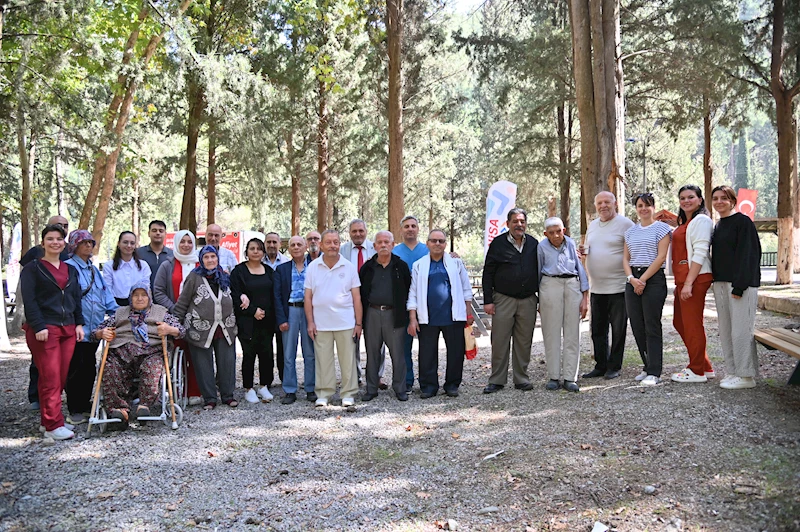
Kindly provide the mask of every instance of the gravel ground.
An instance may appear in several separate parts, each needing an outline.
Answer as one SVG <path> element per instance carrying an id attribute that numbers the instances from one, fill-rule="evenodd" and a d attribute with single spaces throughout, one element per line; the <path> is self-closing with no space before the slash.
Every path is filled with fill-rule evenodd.
<path id="1" fill-rule="evenodd" d="M 0 530 L 425 530 L 591 530 L 596 520 L 617 530 L 800 530 L 800 387 L 785 386 L 796 359 L 759 347 L 762 376 L 756 389 L 736 392 L 719 389 L 718 384 L 674 384 L 667 377 L 685 365 L 685 349 L 670 323 L 671 303 L 668 299 L 664 322 L 666 383 L 644 390 L 632 382 L 641 365 L 629 332 L 623 377 L 614 381 L 583 381 L 581 394 L 546 391 L 541 337 L 534 342 L 531 376 L 537 388 L 527 393 L 508 388 L 489 397 L 480 393 L 489 375 L 490 351 L 487 338 L 480 339 L 478 358 L 466 363 L 461 397 L 420 400 L 417 388 L 409 403 L 399 403 L 388 392 L 348 413 L 337 405 L 318 410 L 301 398 L 287 407 L 277 402 L 204 411 L 191 407 L 177 432 L 159 424 L 86 438 L 84 424 L 75 440 L 47 445 L 37 432 L 38 415 L 29 411 L 25 394 L 29 353 L 20 338 L 0 358 Z M 726 375 L 716 342 L 713 298 L 709 298 L 707 326 L 712 357 L 719 376 Z M 785 325 L 789 318 L 765 312 L 758 316 L 758 327 Z M 591 368 L 589 332 L 583 333 L 581 371 Z"/>

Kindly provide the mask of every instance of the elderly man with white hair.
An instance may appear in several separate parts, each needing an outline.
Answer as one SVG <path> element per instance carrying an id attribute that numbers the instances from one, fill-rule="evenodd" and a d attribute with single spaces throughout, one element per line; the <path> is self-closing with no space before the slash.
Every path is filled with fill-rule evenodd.
<path id="1" fill-rule="evenodd" d="M 549 381 L 545 387 L 549 390 L 558 390 L 562 380 L 564 389 L 574 392 L 580 391 L 577 381 L 580 357 L 580 321 L 587 313 L 589 301 L 588 295 L 589 285 L 586 273 L 578 257 L 574 241 L 564 234 L 564 225 L 559 217 L 551 217 L 544 221 L 546 240 L 542 240 L 538 247 L 539 295 L 541 322 L 545 351 L 546 365 Z"/>

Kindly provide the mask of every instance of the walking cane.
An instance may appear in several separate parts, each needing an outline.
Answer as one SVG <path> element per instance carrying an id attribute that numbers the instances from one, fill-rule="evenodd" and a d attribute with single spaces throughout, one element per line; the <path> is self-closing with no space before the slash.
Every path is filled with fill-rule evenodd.
<path id="1" fill-rule="evenodd" d="M 162 336 L 162 343 L 164 362 L 166 373 L 167 386 L 170 404 L 172 419 L 172 423 L 171 428 L 175 431 L 178 427 L 176 417 L 172 386 L 171 379 L 170 368 L 167 351 L 167 336 Z"/>
<path id="2" fill-rule="evenodd" d="M 102 353 L 101 362 L 96 384 L 91 414 L 91 418 L 97 419 L 98 411 L 98 406 L 101 386 L 110 343 L 109 341 L 105 341 L 105 345 Z M 88 436 L 94 423 L 90 422 L 87 427 L 87 436 Z"/>

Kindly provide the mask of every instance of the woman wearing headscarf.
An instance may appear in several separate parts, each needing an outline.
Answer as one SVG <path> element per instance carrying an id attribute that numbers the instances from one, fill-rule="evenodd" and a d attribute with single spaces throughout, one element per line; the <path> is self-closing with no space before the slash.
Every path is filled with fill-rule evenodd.
<path id="1" fill-rule="evenodd" d="M 238 336 L 243 348 L 242 375 L 243 386 L 246 390 L 245 399 L 251 403 L 259 403 L 259 396 L 265 403 L 274 399 L 268 387 L 273 378 L 272 341 L 275 318 L 273 291 L 273 270 L 261 262 L 266 252 L 264 242 L 256 237 L 247 242 L 246 253 L 246 260 L 235 267 L 231 273 L 231 286 L 238 329 Z M 260 389 L 256 392 L 254 385 L 255 361 L 257 357 L 259 362 Z M 242 304 L 242 295 L 248 298 L 248 304 Z"/>
<path id="2" fill-rule="evenodd" d="M 128 297 L 131 287 L 144 278 L 149 282 L 151 270 L 147 262 L 140 259 L 136 251 L 137 239 L 135 234 L 130 231 L 123 231 L 119 236 L 118 241 L 113 258 L 105 263 L 103 267 L 103 273 L 105 284 L 111 291 L 119 306 L 129 305 Z"/>
<path id="3" fill-rule="evenodd" d="M 94 331 L 107 316 L 113 314 L 117 307 L 114 297 L 106 286 L 102 275 L 91 260 L 95 241 L 88 231 L 79 229 L 72 232 L 69 237 L 68 250 L 70 258 L 65 261 L 77 270 L 81 293 L 82 310 L 85 323 L 85 330 Z M 88 335 L 82 340 L 76 343 L 68 373 L 66 387 L 68 414 L 67 422 L 73 425 L 85 423 L 88 419 L 91 408 L 92 387 L 96 376 L 96 352 L 100 342 Z"/>
<path id="4" fill-rule="evenodd" d="M 172 312 L 186 280 L 189 275 L 199 264 L 195 247 L 195 236 L 191 231 L 185 230 L 175 232 L 173 256 L 162 263 L 156 274 L 153 287 L 154 302 L 165 307 Z M 177 340 L 174 345 L 183 349 L 187 363 L 187 394 L 189 398 L 189 405 L 198 405 L 203 403 L 195 372 L 188 343 L 184 340 Z"/>
<path id="5" fill-rule="evenodd" d="M 70 363 L 76 341 L 82 341 L 84 336 L 80 286 L 75 268 L 60 260 L 60 256 L 65 247 L 66 230 L 60 225 L 47 225 L 41 233 L 44 256 L 28 263 L 22 270 L 20 281 L 26 317 L 25 330 L 27 344 L 39 373 L 38 388 L 41 424 L 45 431 L 45 436 L 57 440 L 62 440 L 74 437 L 71 425 L 67 427 L 61 409 L 61 393 L 66 383 Z"/>
<path id="6" fill-rule="evenodd" d="M 215 359 L 221 401 L 231 407 L 237 407 L 239 402 L 234 399 L 236 354 L 235 349 L 235 340 L 237 328 L 229 276 L 219 265 L 217 250 L 213 246 L 207 245 L 201 249 L 198 256 L 200 263 L 187 277 L 174 308 L 175 315 L 183 322 L 187 332 L 187 341 L 191 346 L 196 377 L 205 402 L 204 409 L 211 410 L 217 406 L 217 382 L 214 371 Z"/>
<path id="7" fill-rule="evenodd" d="M 137 418 L 150 416 L 150 408 L 159 398 L 159 388 L 163 366 L 162 337 L 169 336 L 181 339 L 186 331 L 177 318 L 170 314 L 166 308 L 153 302 L 148 278 L 137 282 L 131 289 L 129 295 L 130 305 L 118 307 L 114 315 L 103 321 L 92 334 L 97 341 L 101 339 L 110 342 L 102 386 L 105 405 L 109 410 L 110 417 L 122 420 L 121 429 L 126 428 L 130 417 L 131 400 L 129 396 L 135 376 L 139 377 L 138 391 L 140 402 L 136 411 Z"/>
<path id="8" fill-rule="evenodd" d="M 672 381 L 685 383 L 706 382 L 710 378 L 714 378 L 715 374 L 706 350 L 707 339 L 704 327 L 705 296 L 713 281 L 710 253 L 710 248 L 713 225 L 699 187 L 695 185 L 684 185 L 679 190 L 679 199 L 678 228 L 673 232 L 672 255 L 672 265 L 675 283 L 673 325 L 683 340 L 687 350 L 689 361 L 688 366 L 678 373 L 672 374 Z"/>

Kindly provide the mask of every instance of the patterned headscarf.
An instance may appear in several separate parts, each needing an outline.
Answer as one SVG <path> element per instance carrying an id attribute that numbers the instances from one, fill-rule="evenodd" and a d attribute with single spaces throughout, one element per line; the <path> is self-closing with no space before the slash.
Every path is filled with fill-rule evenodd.
<path id="1" fill-rule="evenodd" d="M 209 245 L 205 245 L 198 254 L 199 264 L 193 271 L 193 272 L 216 282 L 223 291 L 230 286 L 230 277 L 221 267 L 218 263 L 215 269 L 211 270 L 206 269 L 203 262 L 203 256 L 208 253 L 214 253 L 219 259 L 219 251 L 213 246 Z"/>
<path id="2" fill-rule="evenodd" d="M 79 244 L 85 241 L 91 241 L 94 245 L 96 243 L 93 237 L 89 231 L 81 229 L 78 229 L 71 232 L 69 236 L 68 243 L 68 253 L 70 257 L 73 256 Z"/>
<path id="3" fill-rule="evenodd" d="M 147 327 L 145 320 L 150 309 L 153 301 L 149 283 L 149 279 L 143 279 L 136 282 L 131 288 L 129 293 L 130 309 L 130 319 L 133 334 L 136 340 L 145 344 L 149 343 Z M 132 304 L 134 291 L 139 289 L 145 290 L 149 300 L 146 308 L 142 310 L 134 310 Z"/>

